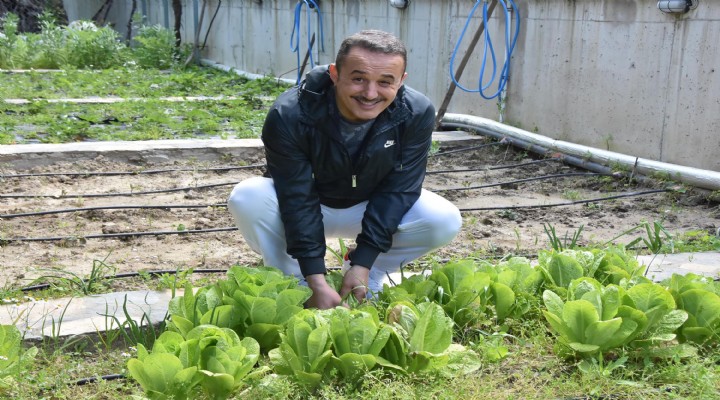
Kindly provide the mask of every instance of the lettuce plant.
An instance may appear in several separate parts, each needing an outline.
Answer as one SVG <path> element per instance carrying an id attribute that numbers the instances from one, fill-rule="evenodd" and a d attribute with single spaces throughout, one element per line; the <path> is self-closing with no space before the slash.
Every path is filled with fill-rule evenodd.
<path id="1" fill-rule="evenodd" d="M 213 285 L 201 288 L 194 294 L 191 285 L 187 284 L 183 295 L 172 299 L 169 306 L 170 320 L 168 328 L 184 335 L 197 326 L 208 324 L 232 329 L 242 336 L 250 336 L 257 340 L 265 353 L 280 343 L 280 332 L 289 318 L 301 310 L 305 301 L 311 296 L 310 289 L 298 285 L 297 279 L 285 276 L 276 268 L 251 268 L 235 266 L 228 273 L 228 278 Z"/>
<path id="2" fill-rule="evenodd" d="M 209 325 L 201 325 L 190 330 L 185 338 L 177 332 L 166 331 L 159 337 L 150 354 L 142 345 L 138 345 L 138 358 L 129 360 L 128 367 L 130 374 L 143 388 L 150 399 L 185 399 L 194 397 L 193 392 L 200 387 L 213 399 L 224 399 L 243 385 L 245 381 L 266 372 L 266 368 L 253 369 L 259 359 L 260 351 L 258 343 L 253 338 L 245 338 L 241 340 L 233 330 Z"/>
<path id="3" fill-rule="evenodd" d="M 131 377 L 137 381 L 144 390 L 147 397 L 153 400 L 175 399 L 180 400 L 187 399 L 193 390 L 200 382 L 202 377 L 197 374 L 198 366 L 182 362 L 179 357 L 180 345 L 185 340 L 178 332 L 166 331 L 157 338 L 151 354 L 141 343 L 137 345 L 137 358 L 130 359 L 127 366 Z"/>
<path id="4" fill-rule="evenodd" d="M 541 251 L 538 256 L 539 268 L 544 272 L 546 283 L 549 284 L 552 290 L 561 291 L 569 285 L 574 280 L 583 277 L 593 277 L 602 260 L 602 257 L 596 257 L 591 251 L 575 250 L 564 250 L 560 252 L 550 251 Z"/>
<path id="5" fill-rule="evenodd" d="M 38 351 L 37 347 L 32 347 L 26 350 L 22 349 L 22 338 L 19 329 L 14 325 L 0 325 L 0 388 L 6 388 L 12 385 L 16 375 L 18 375 L 32 362 Z"/>
<path id="6" fill-rule="evenodd" d="M 327 375 L 329 362 L 332 356 L 330 336 L 327 321 L 318 312 L 311 310 L 303 310 L 296 314 L 288 321 L 285 331 L 280 334 L 281 340 L 279 347 L 270 350 L 269 357 L 277 374 L 293 376 L 297 382 L 309 389 L 317 387 Z"/>
<path id="7" fill-rule="evenodd" d="M 403 277 L 401 281 L 396 285 L 392 286 L 385 285 L 383 291 L 378 294 L 379 300 L 385 304 L 389 304 L 401 301 L 407 301 L 414 304 L 436 300 L 438 286 L 436 282 L 428 279 L 427 275 L 419 274 Z"/>
<path id="8" fill-rule="evenodd" d="M 278 269 L 266 267 L 258 268 L 251 268 L 236 266 L 228 270 L 228 279 L 219 283 L 223 293 L 223 302 L 240 310 L 245 317 L 241 331 L 246 335 L 255 338 L 259 343 L 263 352 L 267 352 L 280 344 L 280 333 L 289 319 L 303 309 L 303 305 L 312 294 L 307 287 L 299 286 L 297 279 L 283 275 Z"/>
<path id="9" fill-rule="evenodd" d="M 592 278 L 583 278 L 572 281 L 567 290 L 568 298 L 567 303 L 556 293 L 550 290 L 544 290 L 543 299 L 546 309 L 542 312 L 549 324 L 558 335 L 560 344 L 565 346 L 582 355 L 591 355 L 624 345 L 630 341 L 639 324 L 631 318 L 624 318 L 617 315 L 620 305 L 622 288 L 615 286 L 604 287 Z"/>
<path id="10" fill-rule="evenodd" d="M 629 288 L 622 297 L 622 303 L 618 310 L 619 314 L 636 321 L 638 325 L 633 335 L 632 346 L 637 347 L 647 347 L 662 342 L 668 342 L 676 338 L 675 331 L 687 320 L 688 314 L 684 311 L 676 308 L 676 304 L 670 292 L 660 285 L 655 283 L 640 283 Z"/>
<path id="11" fill-rule="evenodd" d="M 170 319 L 168 323 L 168 329 L 178 332 L 183 335 L 187 335 L 195 326 L 210 324 L 220 327 L 230 328 L 242 333 L 243 324 L 248 315 L 239 307 L 234 304 L 224 304 L 222 289 L 216 285 L 201 288 L 195 293 L 190 283 L 187 283 L 182 296 L 178 296 L 170 300 L 168 308 Z"/>
<path id="12" fill-rule="evenodd" d="M 491 287 L 492 297 L 491 301 L 494 305 L 497 318 L 500 323 L 507 317 L 519 318 L 525 314 L 538 303 L 539 291 L 544 281 L 544 276 L 541 269 L 532 267 L 528 259 L 521 257 L 513 257 L 506 261 L 499 263 L 495 268 L 497 275 L 493 280 Z"/>
<path id="13" fill-rule="evenodd" d="M 720 297 L 716 292 L 718 287 L 711 279 L 692 274 L 685 276 L 674 274 L 670 279 L 670 290 L 679 308 L 688 313 L 688 318 L 679 330 L 679 340 L 683 342 L 693 342 L 705 346 L 720 343 Z"/>
<path id="14" fill-rule="evenodd" d="M 672 341 L 675 337 L 674 331 L 687 319 L 687 314 L 680 310 L 676 310 L 674 301 L 668 292 L 658 284 L 644 283 L 633 286 L 628 289 L 615 285 L 604 286 L 592 278 L 581 278 L 571 282 L 566 291 L 568 299 L 565 303 L 557 293 L 547 290 L 542 295 L 547 310 L 542 311 L 547 321 L 559 336 L 560 343 L 583 356 L 587 356 L 605 352 L 611 349 L 631 344 L 635 347 L 647 347 L 662 342 Z"/>
<path id="15" fill-rule="evenodd" d="M 615 284 L 620 284 L 622 280 L 630 280 L 636 277 L 641 276 L 644 271 L 644 267 L 638 263 L 637 259 L 631 255 L 627 253 L 624 246 L 619 246 L 615 247 L 608 247 L 601 251 L 599 250 L 592 251 L 600 261 L 597 269 L 595 272 L 594 277 L 604 284 L 612 283 Z"/>
<path id="16" fill-rule="evenodd" d="M 387 343 L 380 354 L 382 366 L 410 373 L 435 372 L 445 368 L 454 371 L 470 372 L 479 368 L 480 359 L 476 353 L 459 345 L 451 343 L 454 323 L 452 319 L 447 316 L 441 306 L 432 302 L 427 302 L 416 305 L 406 302 L 400 302 L 390 306 L 386 317 L 387 323 L 395 328 L 391 333 Z"/>
<path id="17" fill-rule="evenodd" d="M 460 329 L 482 319 L 487 308 L 489 300 L 492 295 L 490 291 L 491 279 L 487 273 L 477 271 L 474 262 L 469 259 L 449 263 L 432 273 L 429 278 L 437 284 L 437 301 L 445 311 L 454 321 Z"/>
<path id="18" fill-rule="evenodd" d="M 285 289 L 278 293 L 266 293 L 267 297 L 250 295 L 237 290 L 229 302 L 237 304 L 247 317 L 244 330 L 245 334 L 256 339 L 265 353 L 278 346 L 281 340 L 280 333 L 289 319 L 303 309 L 303 305 L 311 295 L 310 290 L 303 287 Z"/>
<path id="19" fill-rule="evenodd" d="M 363 310 L 359 309 L 351 310 L 341 307 L 337 307 L 328 316 L 329 330 L 333 353 L 332 364 L 348 382 L 357 383 L 363 375 L 374 368 L 378 363 L 378 357 L 390 337 L 392 330 L 388 325 L 380 322 L 377 312 L 374 308 L 367 307 Z"/>

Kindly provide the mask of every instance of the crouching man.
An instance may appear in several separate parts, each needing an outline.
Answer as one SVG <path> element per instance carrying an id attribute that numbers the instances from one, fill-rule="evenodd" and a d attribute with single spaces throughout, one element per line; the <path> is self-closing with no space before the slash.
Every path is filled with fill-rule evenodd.
<path id="1" fill-rule="evenodd" d="M 262 256 L 265 265 L 277 267 L 285 273 L 305 280 L 313 293 L 306 306 L 324 309 L 340 305 L 342 296 L 351 293 L 359 299 L 365 299 L 367 294 L 381 290 L 386 274 L 398 271 L 401 266 L 450 242 L 461 228 L 461 217 L 457 208 L 447 200 L 422 188 L 435 118 L 434 108 L 426 96 L 404 85 L 407 57 L 405 45 L 390 33 L 368 29 L 348 37 L 342 43 L 334 64 L 313 68 L 299 86 L 291 88 L 279 97 L 267 115 L 262 133 L 270 178 L 258 177 L 243 181 L 234 188 L 228 201 L 228 206 L 242 235 L 251 248 Z M 345 272 L 340 294 L 327 284 L 325 258 L 327 238 L 355 238 L 356 247 L 349 255 L 351 268 Z"/>

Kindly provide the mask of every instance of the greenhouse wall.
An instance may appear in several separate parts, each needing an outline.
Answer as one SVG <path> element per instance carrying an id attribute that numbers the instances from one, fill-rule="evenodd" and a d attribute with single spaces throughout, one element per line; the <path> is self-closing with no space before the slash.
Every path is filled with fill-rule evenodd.
<path id="1" fill-rule="evenodd" d="M 487 25 L 500 69 L 505 58 L 505 17 L 520 15 L 520 32 L 512 55 L 505 97 L 487 100 L 478 93 L 456 90 L 447 111 L 485 117 L 550 137 L 645 158 L 720 172 L 720 51 L 717 45 L 720 34 L 720 1 L 696 0 L 697 7 L 685 13 L 660 12 L 657 0 L 517 0 L 517 8 L 506 14 L 499 5 L 492 14 Z M 451 83 L 449 68 L 452 58 L 456 69 L 482 19 L 482 1 L 471 19 L 455 58 L 453 52 L 475 2 L 471 0 L 314 0 L 319 6 L 307 15 L 309 1 L 283 0 L 182 0 L 181 30 L 184 43 L 194 43 L 198 29 L 198 43 L 205 44 L 200 57 L 252 73 L 295 79 L 308 48 L 308 36 L 315 32 L 316 42 L 309 63 L 322 64 L 332 62 L 340 41 L 347 35 L 369 27 L 395 32 L 409 47 L 408 84 L 424 92 L 440 107 Z M 174 27 L 172 0 L 137 0 L 137 11 L 145 15 L 147 23 Z M 467 89 L 479 88 L 484 45 L 480 40 L 459 83 Z M 106 0 L 64 0 L 70 19 L 87 19 L 93 16 Z M 132 1 L 114 2 L 107 17 L 125 37 Z M 497 90 L 496 83 L 489 83 L 491 58 L 485 56 L 484 97 L 491 97 Z M 290 50 L 295 24 L 299 44 L 297 53 Z M 404 9 L 393 6 L 402 3 L 408 3 Z M 511 32 L 517 27 L 514 21 L 509 27 Z"/>

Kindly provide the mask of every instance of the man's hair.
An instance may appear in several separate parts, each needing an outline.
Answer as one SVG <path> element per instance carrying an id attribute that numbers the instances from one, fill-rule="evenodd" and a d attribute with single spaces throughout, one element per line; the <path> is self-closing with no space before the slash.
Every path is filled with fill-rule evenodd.
<path id="1" fill-rule="evenodd" d="M 403 60 L 403 72 L 407 64 L 407 51 L 403 42 L 393 35 L 387 32 L 378 30 L 363 30 L 344 39 L 337 54 L 335 62 L 336 67 L 339 71 L 352 48 L 359 47 L 374 52 L 392 55 L 400 55 Z"/>

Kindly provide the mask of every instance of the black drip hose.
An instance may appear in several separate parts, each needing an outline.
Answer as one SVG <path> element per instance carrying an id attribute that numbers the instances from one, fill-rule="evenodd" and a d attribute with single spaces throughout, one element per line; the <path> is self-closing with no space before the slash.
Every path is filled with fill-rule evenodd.
<path id="1" fill-rule="evenodd" d="M 254 164 L 252 165 L 226 167 L 204 168 L 185 168 L 165 169 L 149 170 L 127 171 L 88 172 L 63 172 L 41 173 L 9 174 L 0 174 L 0 179 L 13 178 L 36 177 L 69 176 L 80 177 L 103 176 L 143 175 L 146 174 L 156 174 L 178 172 L 224 172 L 234 170 L 265 168 L 266 164 Z"/>
<path id="2" fill-rule="evenodd" d="M 80 212 L 107 210 L 145 209 L 160 209 L 164 210 L 175 209 L 188 209 L 211 208 L 218 208 L 227 207 L 227 204 L 204 204 L 200 205 L 160 205 L 156 206 L 146 205 L 143 206 L 139 205 L 100 206 L 94 207 L 74 208 L 44 211 L 25 213 L 7 214 L 0 214 L 0 220 L 5 219 L 9 219 L 23 217 L 49 215 L 56 214 Z"/>
<path id="3" fill-rule="evenodd" d="M 105 375 L 96 377 L 92 377 L 80 379 L 72 383 L 77 386 L 82 386 L 88 384 L 95 383 L 101 380 L 106 381 L 123 380 L 128 378 L 123 374 L 111 374 L 109 375 Z"/>
<path id="4" fill-rule="evenodd" d="M 223 228 L 218 228 L 194 230 L 174 231 L 136 232 L 90 235 L 78 237 L 52 237 L 30 238 L 22 238 L 0 239 L 0 245 L 15 242 L 67 241 L 86 239 L 98 239 L 132 237 L 142 236 L 178 235 L 233 231 L 238 229 L 235 227 L 225 227 Z M 538 205 L 509 206 L 497 207 L 463 208 L 458 209 L 462 212 L 500 210 L 533 209 L 569 206 L 609 200 L 667 192 L 671 192 L 673 189 L 658 189 L 649 191 L 635 192 L 605 197 L 568 202 Z"/>
<path id="5" fill-rule="evenodd" d="M 501 210 L 524 209 L 533 209 L 557 207 L 591 203 L 595 202 L 612 200 L 620 198 L 633 197 L 673 191 L 671 189 L 659 189 L 640 192 L 635 192 L 611 196 L 585 200 L 579 200 L 570 202 L 539 205 L 510 206 L 498 207 L 490 207 L 468 208 L 460 209 L 460 211 L 478 211 Z"/>
<path id="6" fill-rule="evenodd" d="M 461 129 L 493 138 L 502 142 L 506 142 L 516 147 L 542 155 L 547 155 L 552 153 L 549 149 L 532 143 L 515 138 L 505 136 L 496 132 L 467 124 L 452 122 L 441 122 L 441 128 L 449 130 L 452 129 Z M 610 168 L 603 165 L 565 154 L 561 154 L 560 157 L 564 163 L 583 169 L 598 173 L 611 174 L 618 174 Z"/>
<path id="7" fill-rule="evenodd" d="M 434 191 L 438 192 L 453 191 L 458 191 L 480 189 L 499 186 L 504 186 L 517 183 L 521 183 L 540 180 L 546 180 L 566 177 L 585 176 L 615 176 L 611 174 L 593 173 L 566 173 L 564 174 L 548 175 L 544 176 L 529 178 L 506 182 L 495 183 L 483 185 L 462 187 L 455 188 L 441 189 L 435 189 Z"/>
<path id="8" fill-rule="evenodd" d="M 179 270 L 154 270 L 156 271 L 136 272 L 130 272 L 117 274 L 110 276 L 106 276 L 101 279 L 113 280 L 114 279 L 137 277 L 143 275 L 147 275 L 151 277 L 160 276 L 164 274 L 177 274 Z M 39 284 L 21 288 L 21 292 L 27 292 L 47 289 L 51 287 L 51 284 Z M 191 269 L 192 273 L 208 274 L 219 273 L 227 273 L 228 269 Z M 84 282 L 87 282 L 87 279 L 83 279 Z"/>
<path id="9" fill-rule="evenodd" d="M 439 170 L 427 171 L 425 175 L 439 174 L 483 171 L 498 170 L 516 168 L 543 163 L 554 162 L 562 162 L 562 160 L 558 158 L 546 158 L 548 159 L 537 160 L 521 163 L 505 165 L 488 167 L 469 168 L 459 169 L 451 169 Z"/>
<path id="10" fill-rule="evenodd" d="M 0 198 L 10 198 L 14 199 L 27 198 L 54 198 L 58 199 L 79 198 L 91 198 L 114 197 L 131 196 L 166 193 L 194 190 L 201 190 L 218 187 L 234 185 L 238 184 L 237 180 L 232 182 L 228 182 L 204 185 L 200 185 L 189 187 L 182 187 L 176 188 L 145 191 L 111 193 L 95 194 L 78 194 L 56 195 L 29 195 L 25 194 L 11 195 L 0 194 Z"/>
<path id="11" fill-rule="evenodd" d="M 236 227 L 223 227 L 221 228 L 215 228 L 177 231 L 162 231 L 140 232 L 115 233 L 109 234 L 100 234 L 80 236 L 58 237 L 23 238 L 0 239 L 0 245 L 2 245 L 13 242 L 36 242 L 59 241 L 63 241 L 70 242 L 74 240 L 99 239 L 136 237 L 141 236 L 183 235 L 190 234 L 210 233 L 232 231 L 238 230 Z"/>

